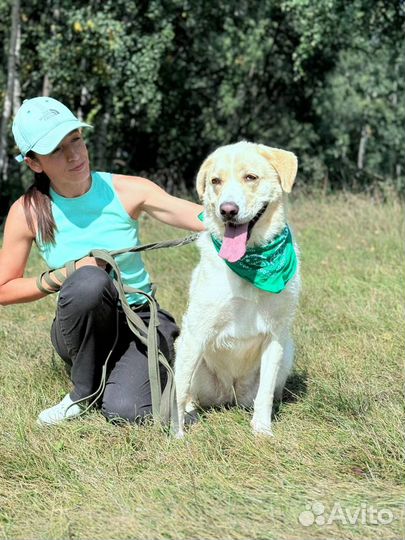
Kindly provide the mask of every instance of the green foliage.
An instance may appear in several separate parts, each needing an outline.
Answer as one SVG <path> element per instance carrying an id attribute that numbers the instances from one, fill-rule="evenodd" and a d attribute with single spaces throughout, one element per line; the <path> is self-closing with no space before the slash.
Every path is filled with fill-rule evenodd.
<path id="1" fill-rule="evenodd" d="M 312 125 L 319 136 L 319 154 L 333 183 L 338 186 L 352 187 L 355 180 L 364 186 L 392 182 L 399 191 L 404 191 L 404 172 L 398 158 L 404 143 L 403 128 L 405 117 L 405 106 L 400 97 L 403 93 L 405 72 L 403 63 L 404 47 L 403 35 L 404 23 L 404 10 L 399 2 L 356 0 L 349 3 L 342 0 L 324 0 L 314 3 L 301 0 L 287 0 L 283 6 L 291 16 L 295 28 L 299 35 L 299 44 L 293 56 L 295 77 L 307 85 L 319 73 L 322 77 L 312 84 Z M 357 170 L 357 161 L 362 130 L 367 130 L 367 146 L 365 152 L 365 163 L 362 170 Z"/>
<path id="2" fill-rule="evenodd" d="M 405 118 L 403 95 L 404 87 L 403 44 L 404 10 L 400 3 L 381 0 L 318 0 L 232 0 L 218 4 L 193 0 L 116 0 L 80 2 L 64 0 L 33 1 L 21 4 L 22 40 L 20 75 L 24 98 L 42 94 L 45 81 L 50 83 L 51 95 L 62 100 L 96 127 L 87 134 L 94 167 L 147 175 L 172 189 L 193 189 L 195 172 L 207 152 L 220 145 L 246 139 L 292 150 L 298 155 L 300 163 L 298 183 L 303 187 L 324 186 L 367 189 L 390 184 L 405 192 L 405 174 L 399 158 L 404 142 L 402 126 Z M 2 51 L 1 88 L 5 85 L 11 1 L 0 0 Z M 365 133 L 364 162 L 358 167 L 360 144 Z M 16 186 L 20 184 L 18 169 L 13 167 Z"/>
<path id="3" fill-rule="evenodd" d="M 405 118 L 405 108 L 400 87 L 400 81 L 405 76 L 402 59 L 404 51 L 398 50 L 396 55 L 386 44 L 376 43 L 373 47 L 360 51 L 355 55 L 350 51 L 345 51 L 341 54 L 335 70 L 327 79 L 327 84 L 314 101 L 317 112 L 322 119 L 328 119 L 328 123 L 322 122 L 322 127 L 326 137 L 332 144 L 324 147 L 324 155 L 331 168 L 339 173 L 339 167 L 355 164 L 362 129 L 367 128 L 369 135 L 366 154 L 366 169 L 382 179 L 389 178 L 398 180 L 395 169 L 399 162 L 397 158 L 402 152 L 404 143 L 403 130 Z M 369 63 L 370 53 L 376 61 Z M 349 79 L 348 74 L 354 74 Z M 345 132 L 341 131 L 345 125 Z"/>

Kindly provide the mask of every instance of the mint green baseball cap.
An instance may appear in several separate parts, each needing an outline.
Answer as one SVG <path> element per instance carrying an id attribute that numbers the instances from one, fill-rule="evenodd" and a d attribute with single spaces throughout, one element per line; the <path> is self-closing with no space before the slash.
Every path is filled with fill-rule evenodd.
<path id="1" fill-rule="evenodd" d="M 67 134 L 81 127 L 92 127 L 92 126 L 79 120 L 67 107 L 57 100 L 50 97 L 36 97 L 34 98 L 25 100 L 18 111 L 13 121 L 12 130 L 15 141 L 21 153 L 15 158 L 18 162 L 22 162 L 29 151 L 33 151 L 41 155 L 46 155 L 52 152 Z"/>

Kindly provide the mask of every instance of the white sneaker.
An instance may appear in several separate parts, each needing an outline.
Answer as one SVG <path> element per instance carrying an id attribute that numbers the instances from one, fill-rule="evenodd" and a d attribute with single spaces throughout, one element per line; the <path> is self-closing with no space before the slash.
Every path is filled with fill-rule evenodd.
<path id="1" fill-rule="evenodd" d="M 69 394 L 67 394 L 60 403 L 50 408 L 44 410 L 38 415 L 37 423 L 41 425 L 52 425 L 57 424 L 67 419 L 73 418 L 79 416 L 83 409 L 82 405 L 76 404 L 73 405 L 74 401 L 71 399 Z"/>

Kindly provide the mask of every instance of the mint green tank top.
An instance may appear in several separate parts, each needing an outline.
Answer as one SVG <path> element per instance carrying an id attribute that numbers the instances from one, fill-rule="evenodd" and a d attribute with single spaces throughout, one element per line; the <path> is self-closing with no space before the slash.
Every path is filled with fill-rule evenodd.
<path id="1" fill-rule="evenodd" d="M 72 198 L 65 198 L 50 189 L 52 211 L 57 229 L 55 235 L 55 244 L 43 243 L 38 234 L 36 240 L 40 253 L 50 269 L 62 267 L 69 261 L 84 257 L 93 249 L 100 249 L 113 250 L 133 247 L 139 245 L 138 228 L 138 222 L 129 216 L 122 204 L 113 186 L 112 174 L 103 172 L 92 172 L 92 183 L 89 191 L 80 197 Z M 124 284 L 140 289 L 150 294 L 151 290 L 150 279 L 139 253 L 128 253 L 116 256 L 116 261 L 120 269 Z M 126 294 L 129 304 L 144 303 L 145 299 L 141 294 Z"/>

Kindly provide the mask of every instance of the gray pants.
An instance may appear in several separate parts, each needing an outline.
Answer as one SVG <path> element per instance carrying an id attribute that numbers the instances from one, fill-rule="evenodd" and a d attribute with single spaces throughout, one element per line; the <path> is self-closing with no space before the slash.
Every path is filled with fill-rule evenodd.
<path id="1" fill-rule="evenodd" d="M 146 347 L 137 339 L 128 327 L 125 316 L 118 305 L 118 293 L 111 279 L 105 271 L 95 266 L 85 266 L 75 271 L 64 283 L 60 290 L 56 313 L 51 330 L 51 340 L 57 352 L 70 368 L 70 375 L 74 388 L 70 394 L 72 401 L 84 398 L 96 391 L 100 384 L 102 367 L 115 341 L 118 332 L 118 339 L 112 355 L 108 363 L 107 380 L 101 403 L 101 411 L 107 419 L 123 419 L 131 422 L 138 421 L 151 414 L 151 392 L 149 379 Z M 159 347 L 170 363 L 174 361 L 174 341 L 178 335 L 179 330 L 172 316 L 160 308 L 158 312 L 160 324 L 158 328 Z M 137 309 L 137 313 L 148 326 L 150 316 L 148 305 Z M 166 383 L 167 378 L 165 368 L 161 366 L 160 370 L 162 389 Z"/>

